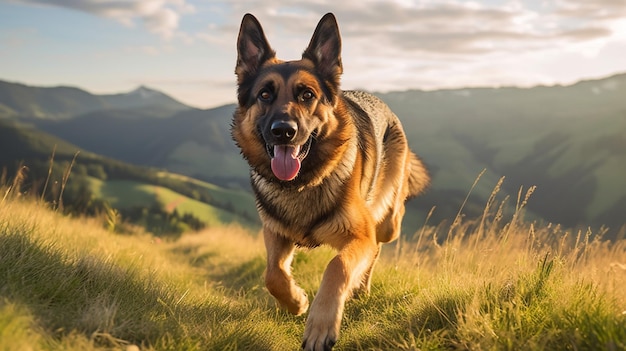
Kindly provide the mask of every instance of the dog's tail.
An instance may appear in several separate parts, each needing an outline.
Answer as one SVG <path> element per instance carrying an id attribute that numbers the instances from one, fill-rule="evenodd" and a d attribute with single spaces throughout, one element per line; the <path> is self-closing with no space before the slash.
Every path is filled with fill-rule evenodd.
<path id="1" fill-rule="evenodd" d="M 430 176 L 426 168 L 420 158 L 412 152 L 410 152 L 409 177 L 408 181 L 409 185 L 409 191 L 408 198 L 414 197 L 420 194 L 426 190 L 430 184 Z"/>

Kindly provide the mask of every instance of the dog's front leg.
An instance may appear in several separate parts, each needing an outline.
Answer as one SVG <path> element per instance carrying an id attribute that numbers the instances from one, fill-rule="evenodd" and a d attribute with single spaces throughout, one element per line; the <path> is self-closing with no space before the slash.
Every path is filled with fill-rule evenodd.
<path id="1" fill-rule="evenodd" d="M 304 350 L 318 351 L 325 350 L 331 350 L 337 340 L 346 299 L 350 296 L 353 290 L 360 285 L 363 278 L 376 256 L 378 247 L 373 237 L 358 239 L 354 239 L 344 246 L 328 265 L 323 277 L 319 290 L 313 301 L 306 323 L 302 346 Z"/>
<path id="2" fill-rule="evenodd" d="M 268 291 L 275 297 L 279 304 L 295 315 L 299 315 L 306 312 L 309 304 L 307 294 L 303 289 L 296 285 L 291 275 L 291 265 L 295 249 L 295 245 L 290 241 L 266 228 L 264 230 L 264 237 L 267 253 L 267 266 L 265 274 L 265 281 Z"/>

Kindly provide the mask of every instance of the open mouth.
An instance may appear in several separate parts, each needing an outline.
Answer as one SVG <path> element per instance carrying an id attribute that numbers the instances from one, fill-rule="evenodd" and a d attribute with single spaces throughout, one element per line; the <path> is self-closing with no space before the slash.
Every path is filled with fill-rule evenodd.
<path id="1" fill-rule="evenodd" d="M 271 168 L 275 176 L 280 180 L 289 181 L 294 179 L 297 175 L 301 167 L 301 163 L 307 156 L 314 138 L 313 133 L 303 145 L 290 145 L 286 144 L 278 145 L 274 145 L 266 144 L 266 149 L 271 159 Z"/>

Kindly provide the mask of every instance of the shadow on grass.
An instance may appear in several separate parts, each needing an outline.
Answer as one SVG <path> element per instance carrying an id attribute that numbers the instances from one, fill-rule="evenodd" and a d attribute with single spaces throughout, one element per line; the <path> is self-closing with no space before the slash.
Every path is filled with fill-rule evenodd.
<path id="1" fill-rule="evenodd" d="M 275 345 L 285 341 L 271 337 L 275 330 L 264 323 L 245 325 L 256 319 L 259 323 L 268 317 L 249 304 L 233 302 L 221 296 L 208 296 L 200 301 L 185 302 L 185 293 L 150 276 L 140 275 L 137 268 L 122 267 L 112 262 L 95 257 L 82 257 L 75 259 L 64 256 L 54 245 L 36 242 L 19 233 L 0 233 L 0 300 L 15 303 L 28 309 L 34 316 L 39 328 L 56 340 L 78 333 L 97 345 L 115 347 L 130 343 L 162 349 L 183 350 L 218 350 L 236 347 L 259 350 L 275 350 L 280 348 Z M 258 263 L 252 263 L 246 270 L 254 270 Z"/>
<path id="2" fill-rule="evenodd" d="M 264 287 L 264 281 L 263 277 L 266 264 L 263 257 L 258 256 L 240 264 L 234 265 L 228 268 L 223 272 L 209 275 L 210 278 L 215 281 L 219 281 L 222 286 L 234 291 L 256 291 Z"/>
<path id="3" fill-rule="evenodd" d="M 471 296 L 461 291 L 427 297 L 423 293 L 402 291 L 380 291 L 381 295 L 376 295 L 376 288 L 370 296 L 363 299 L 356 299 L 349 302 L 346 311 L 347 323 L 346 334 L 353 334 L 348 338 L 344 339 L 345 344 L 340 342 L 341 349 L 349 350 L 394 349 L 446 349 L 453 347 L 449 333 L 456 328 L 459 313 L 468 302 Z M 405 344 L 411 339 L 409 335 L 413 337 L 413 344 Z"/>

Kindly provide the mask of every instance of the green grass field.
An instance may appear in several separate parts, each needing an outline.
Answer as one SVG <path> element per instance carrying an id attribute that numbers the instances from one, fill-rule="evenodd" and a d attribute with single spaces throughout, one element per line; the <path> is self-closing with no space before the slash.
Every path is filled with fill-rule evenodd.
<path id="1" fill-rule="evenodd" d="M 199 233 L 188 233 L 174 241 L 161 241 L 148 234 L 121 235 L 105 231 L 102 218 L 69 218 L 49 209 L 47 205 L 17 196 L 2 188 L 0 192 L 0 350 L 297 350 L 306 317 L 294 317 L 278 309 L 263 285 L 264 245 L 257 235 L 235 225 L 211 228 Z M 519 211 L 511 218 L 501 218 L 498 203 L 488 203 L 483 218 L 455 223 L 446 240 L 447 229 L 427 226 L 415 234 L 415 241 L 386 246 L 374 274 L 371 295 L 348 301 L 336 350 L 626 350 L 626 240 L 609 243 L 592 233 L 566 231 L 557 226 L 541 226 L 524 222 Z M 311 297 L 315 295 L 324 267 L 334 254 L 329 249 L 299 250 L 294 261 L 294 276 Z"/>
<path id="2" fill-rule="evenodd" d="M 256 215 L 256 208 L 254 196 L 251 192 L 240 189 L 228 189 L 196 179 L 182 175 L 166 172 L 159 173 L 159 177 L 168 177 L 180 180 L 200 186 L 207 190 L 211 196 L 221 203 L 228 203 L 232 205 L 234 211 L 244 213 L 252 214 Z"/>
<path id="3" fill-rule="evenodd" d="M 90 177 L 92 191 L 95 197 L 107 201 L 112 207 L 121 209 L 140 206 L 147 207 L 152 203 L 157 203 L 168 212 L 176 210 L 179 214 L 190 213 L 205 223 L 209 226 L 218 226 L 234 222 L 242 222 L 245 226 L 259 226 L 244 219 L 244 218 L 224 209 L 190 198 L 165 187 L 128 180 L 110 180 L 104 181 Z M 253 197 L 241 191 L 230 190 L 217 187 L 211 184 L 196 181 L 208 190 L 211 195 L 220 203 L 236 204 L 230 207 L 235 211 L 256 214 Z M 187 181 L 191 181 L 189 177 Z"/>

